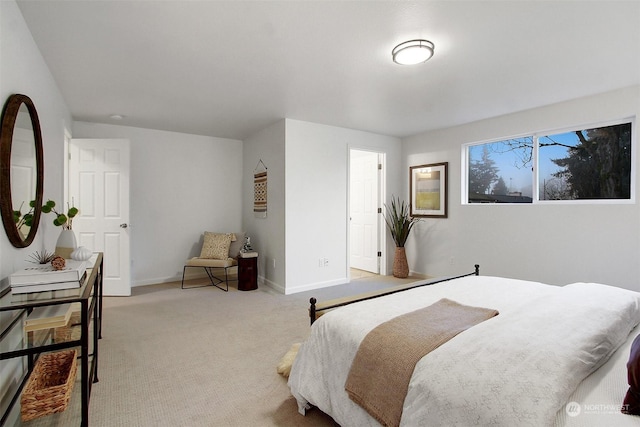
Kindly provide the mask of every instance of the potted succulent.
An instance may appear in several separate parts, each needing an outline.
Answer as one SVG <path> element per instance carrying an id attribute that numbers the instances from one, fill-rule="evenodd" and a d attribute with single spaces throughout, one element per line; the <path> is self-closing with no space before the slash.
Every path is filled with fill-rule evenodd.
<path id="1" fill-rule="evenodd" d="M 385 205 L 386 210 L 385 221 L 395 243 L 396 248 L 393 266 L 393 277 L 405 278 L 408 277 L 409 271 L 405 249 L 405 244 L 412 228 L 420 219 L 410 216 L 410 205 L 399 199 L 392 196 L 391 206 Z"/>

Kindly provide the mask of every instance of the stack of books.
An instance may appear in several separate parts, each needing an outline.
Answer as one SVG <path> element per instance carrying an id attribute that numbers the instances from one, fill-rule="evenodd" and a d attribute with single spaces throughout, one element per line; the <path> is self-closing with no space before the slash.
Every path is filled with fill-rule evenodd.
<path id="1" fill-rule="evenodd" d="M 65 326 L 68 324 L 72 314 L 73 309 L 71 304 L 60 304 L 56 305 L 52 305 L 34 308 L 32 312 L 24 322 L 25 332 L 28 332 Z"/>
<path id="2" fill-rule="evenodd" d="M 245 258 L 254 258 L 258 257 L 258 253 L 254 251 L 240 251 L 240 257 Z"/>
<path id="3" fill-rule="evenodd" d="M 10 275 L 9 280 L 11 288 L 13 294 L 18 294 L 68 289 L 79 288 L 83 282 L 86 275 L 87 261 L 66 260 L 66 264 L 64 268 L 60 270 L 54 270 L 50 264 L 26 268 Z"/>

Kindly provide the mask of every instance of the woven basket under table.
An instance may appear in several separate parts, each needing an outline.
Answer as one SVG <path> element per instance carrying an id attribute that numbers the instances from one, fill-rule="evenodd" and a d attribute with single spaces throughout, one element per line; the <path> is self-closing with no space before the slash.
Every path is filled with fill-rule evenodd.
<path id="1" fill-rule="evenodd" d="M 47 415 L 64 411 L 69 403 L 75 380 L 77 367 L 77 350 L 68 350 L 44 354 L 39 357 L 31 375 L 22 393 L 21 400 L 21 421 L 27 421 Z"/>

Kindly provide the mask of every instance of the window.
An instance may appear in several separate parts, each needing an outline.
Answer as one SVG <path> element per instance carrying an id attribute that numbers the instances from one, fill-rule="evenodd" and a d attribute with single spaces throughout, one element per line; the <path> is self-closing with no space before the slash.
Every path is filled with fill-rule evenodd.
<path id="1" fill-rule="evenodd" d="M 533 203 L 542 201 L 632 200 L 632 121 L 627 121 L 606 126 L 555 133 L 544 133 L 465 146 L 467 179 L 467 203 Z"/>

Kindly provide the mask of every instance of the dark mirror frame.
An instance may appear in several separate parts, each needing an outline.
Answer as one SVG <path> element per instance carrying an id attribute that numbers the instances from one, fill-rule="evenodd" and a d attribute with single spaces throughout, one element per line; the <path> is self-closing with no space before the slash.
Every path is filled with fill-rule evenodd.
<path id="1" fill-rule="evenodd" d="M 44 173 L 43 147 L 40 123 L 36 109 L 31 99 L 27 95 L 15 94 L 9 97 L 5 105 L 2 115 L 2 121 L 0 131 L 0 212 L 7 237 L 14 247 L 19 248 L 28 247 L 34 240 L 38 227 L 42 210 Z M 29 113 L 34 134 L 36 161 L 36 183 L 35 204 L 32 225 L 26 238 L 21 237 L 14 221 L 12 201 L 11 180 L 11 155 L 13 134 L 18 112 L 22 104 L 26 105 Z"/>

